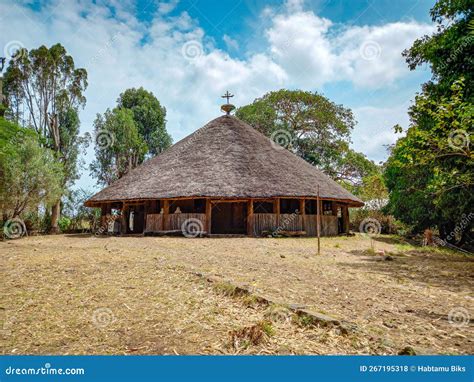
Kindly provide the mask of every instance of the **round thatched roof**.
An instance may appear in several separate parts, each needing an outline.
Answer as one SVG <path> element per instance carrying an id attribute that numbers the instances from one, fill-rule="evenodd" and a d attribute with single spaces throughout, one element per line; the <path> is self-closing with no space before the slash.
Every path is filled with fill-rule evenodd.
<path id="1" fill-rule="evenodd" d="M 155 199 L 197 197 L 238 198 L 303 197 L 316 197 L 318 184 L 321 198 L 345 201 L 354 206 L 363 206 L 362 201 L 350 193 L 326 175 L 296 155 L 281 147 L 246 123 L 235 117 L 226 115 L 213 120 L 200 129 L 180 141 L 159 155 L 147 161 L 88 200 L 85 205 L 92 206 L 105 202 L 145 199 Z"/>

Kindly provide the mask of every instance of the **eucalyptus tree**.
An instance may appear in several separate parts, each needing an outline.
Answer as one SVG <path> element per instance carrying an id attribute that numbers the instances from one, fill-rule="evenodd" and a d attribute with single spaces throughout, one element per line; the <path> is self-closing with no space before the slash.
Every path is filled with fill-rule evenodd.
<path id="1" fill-rule="evenodd" d="M 63 172 L 63 189 L 71 186 L 78 177 L 79 151 L 88 144 L 88 136 L 80 137 L 78 112 L 80 108 L 85 106 L 86 100 L 83 94 L 87 86 L 87 73 L 85 69 L 76 67 L 73 59 L 61 44 L 55 44 L 49 48 L 44 45 L 29 51 L 23 48 L 16 52 L 10 61 L 4 77 L 4 84 L 8 105 L 7 116 L 24 126 L 34 129 L 43 140 L 43 144 L 54 151 L 56 159 L 62 164 Z M 61 194 L 51 208 L 51 232 L 58 232 L 58 222 L 60 214 Z"/>

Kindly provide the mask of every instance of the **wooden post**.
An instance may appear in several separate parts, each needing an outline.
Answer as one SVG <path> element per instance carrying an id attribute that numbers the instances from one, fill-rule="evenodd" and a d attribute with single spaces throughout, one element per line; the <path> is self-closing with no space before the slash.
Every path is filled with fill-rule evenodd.
<path id="1" fill-rule="evenodd" d="M 207 233 L 207 234 L 211 234 L 211 225 L 212 209 L 212 205 L 210 199 L 207 198 L 206 201 L 205 213 L 206 215 L 206 225 L 205 229 Z"/>
<path id="2" fill-rule="evenodd" d="M 342 207 L 341 205 L 342 221 L 343 232 L 347 234 L 348 232 L 349 234 L 349 214 L 348 207 L 347 205 L 343 205 Z"/>
<path id="3" fill-rule="evenodd" d="M 168 224 L 169 206 L 169 200 L 163 200 L 163 213 L 162 220 L 163 218 L 162 226 L 164 231 L 166 231 L 168 228 Z"/>
<path id="4" fill-rule="evenodd" d="M 275 229 L 277 229 L 280 225 L 280 198 L 276 198 L 274 201 L 274 212 L 276 215 L 276 225 Z"/>
<path id="5" fill-rule="evenodd" d="M 106 227 L 107 223 L 108 206 L 110 206 L 106 203 L 105 203 L 101 205 L 101 213 L 100 228 L 99 228 L 102 233 L 106 233 L 107 231 Z"/>
<path id="6" fill-rule="evenodd" d="M 320 225 L 321 219 L 320 196 L 319 186 L 318 184 L 317 193 L 317 233 L 318 251 L 318 255 L 320 255 Z"/>
<path id="7" fill-rule="evenodd" d="M 126 202 L 123 202 L 121 214 L 121 224 L 120 228 L 121 230 L 121 234 L 127 234 L 128 228 L 128 208 L 129 208 Z"/>
<path id="8" fill-rule="evenodd" d="M 305 231 L 305 199 L 300 199 L 299 202 L 299 206 L 301 218 L 301 227 L 302 231 Z"/>
<path id="9" fill-rule="evenodd" d="M 247 235 L 252 236 L 254 236 L 254 216 L 253 203 L 253 199 L 250 199 L 247 203 Z"/>

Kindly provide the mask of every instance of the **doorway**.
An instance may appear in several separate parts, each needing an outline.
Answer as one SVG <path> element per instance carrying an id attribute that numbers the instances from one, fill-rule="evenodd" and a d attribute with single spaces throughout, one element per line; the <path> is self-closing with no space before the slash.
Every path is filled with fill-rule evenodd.
<path id="1" fill-rule="evenodd" d="M 128 223 L 127 232 L 135 234 L 136 233 L 143 233 L 144 229 L 145 216 L 144 205 L 140 204 L 141 205 L 136 205 L 130 206 L 128 218 Z"/>
<path id="2" fill-rule="evenodd" d="M 223 202 L 219 203 L 213 204 L 212 208 L 211 225 L 211 234 L 247 234 L 247 202 Z"/>

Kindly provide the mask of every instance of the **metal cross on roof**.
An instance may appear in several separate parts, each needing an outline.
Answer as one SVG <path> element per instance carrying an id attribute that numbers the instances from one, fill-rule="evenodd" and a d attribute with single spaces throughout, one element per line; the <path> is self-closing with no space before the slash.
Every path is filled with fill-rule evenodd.
<path id="1" fill-rule="evenodd" d="M 229 104 L 229 98 L 235 97 L 234 96 L 234 95 L 229 93 L 229 91 L 226 91 L 226 94 L 220 97 L 222 98 L 226 98 L 227 100 L 227 104 Z"/>

